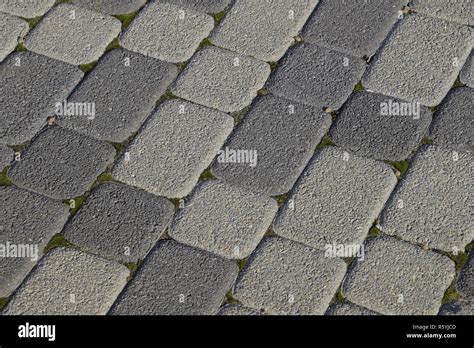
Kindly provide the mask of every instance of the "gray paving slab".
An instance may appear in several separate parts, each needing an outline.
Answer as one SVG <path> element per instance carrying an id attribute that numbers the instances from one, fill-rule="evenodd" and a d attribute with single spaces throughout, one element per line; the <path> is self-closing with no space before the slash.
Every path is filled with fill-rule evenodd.
<path id="1" fill-rule="evenodd" d="M 210 39 L 215 45 L 237 52 L 257 58 L 264 61 L 278 61 L 291 45 L 318 2 L 318 0 L 281 0 L 259 1 L 237 0 L 233 5 Z"/>
<path id="2" fill-rule="evenodd" d="M 472 28 L 417 14 L 413 14 L 405 17 L 392 32 L 371 64 L 363 78 L 362 83 L 366 89 L 407 101 L 416 101 L 431 107 L 438 105 L 446 95 L 455 81 L 471 50 L 474 40 L 474 32 Z"/>
<path id="3" fill-rule="evenodd" d="M 80 69 L 65 63 L 56 61 L 50 58 L 30 52 L 12 53 L 0 66 L 0 143 L 12 145 L 18 145 L 30 140 L 46 123 L 47 118 L 54 115 L 55 103 L 63 101 L 83 77 L 83 73 Z"/>
<path id="4" fill-rule="evenodd" d="M 0 203 L 2 210 L 0 217 L 0 298 L 6 298 L 14 291 L 43 255 L 44 248 L 53 236 L 61 231 L 69 215 L 67 205 L 27 191 L 10 186 L 0 187 Z"/>
<path id="5" fill-rule="evenodd" d="M 320 108 L 330 108 L 337 111 L 347 99 L 360 79 L 366 68 L 366 64 L 362 59 L 351 57 L 313 45 L 303 43 L 292 48 L 280 62 L 277 69 L 270 78 L 267 87 L 272 93 L 278 96 Z"/>
<path id="6" fill-rule="evenodd" d="M 166 3 L 153 2 L 148 4 L 127 29 L 120 39 L 122 46 L 130 50 L 135 51 L 148 56 L 175 63 L 187 61 L 194 53 L 203 39 L 206 38 L 214 27 L 214 19 L 209 15 L 189 9 Z"/>
<path id="7" fill-rule="evenodd" d="M 473 26 L 474 24 L 474 6 L 471 0 L 411 0 L 409 6 L 417 12 L 421 13 L 445 20 Z"/>
<path id="8" fill-rule="evenodd" d="M 177 213 L 169 230 L 169 235 L 174 239 L 185 244 L 203 249 L 229 259 L 242 259 L 248 256 L 255 249 L 267 230 L 278 208 L 276 201 L 271 198 L 235 187 L 220 181 L 213 180 L 204 182 L 198 186 L 186 202 L 183 209 Z"/>
<path id="9" fill-rule="evenodd" d="M 227 182 L 240 187 L 272 196 L 280 195 L 289 191 L 312 156 L 316 147 L 331 125 L 331 115 L 315 108 L 268 95 L 261 98 L 256 102 L 221 150 L 212 168 L 212 173 Z M 248 157 L 245 156 L 244 150 L 248 150 Z M 235 153 L 235 161 L 231 156 Z"/>
<path id="10" fill-rule="evenodd" d="M 69 112 L 59 112 L 57 119 L 58 123 L 62 126 L 99 139 L 118 143 L 122 143 L 138 130 L 140 126 L 154 108 L 157 101 L 177 75 L 177 69 L 174 65 L 121 49 L 114 49 L 105 55 L 68 99 L 67 104 L 72 103 L 76 106 L 84 105 L 94 112 L 73 112 L 70 116 Z"/>
<path id="11" fill-rule="evenodd" d="M 4 168 L 10 165 L 14 158 L 14 151 L 11 149 L 3 145 L 0 145 L 0 172 L 4 170 Z"/>
<path id="12" fill-rule="evenodd" d="M 112 15 L 119 15 L 132 13 L 140 9 L 148 0 L 72 0 L 72 4 L 73 3 L 80 6 L 86 7 L 93 10 Z"/>
<path id="13" fill-rule="evenodd" d="M 263 241 L 252 255 L 238 279 L 234 289 L 235 297 L 245 305 L 255 308 L 261 309 L 270 314 L 324 314 L 340 283 L 346 270 L 346 265 L 342 259 L 334 258 L 326 258 L 323 253 L 298 243 L 278 237 L 269 237 Z"/>
<path id="14" fill-rule="evenodd" d="M 445 291 L 453 280 L 455 273 L 455 263 L 447 257 L 428 250 L 424 250 L 415 245 L 386 236 L 369 239 L 365 244 L 365 257 L 363 261 L 357 261 L 349 271 L 344 281 L 342 291 L 346 298 L 351 302 L 382 314 L 391 315 L 437 315 Z"/>
<path id="15" fill-rule="evenodd" d="M 474 225 L 470 203 L 472 199 L 471 192 L 474 182 L 474 162 L 473 154 L 459 152 L 432 146 L 424 146 L 418 152 L 411 164 L 409 169 L 395 191 L 381 216 L 380 225 L 383 231 L 388 234 L 398 236 L 405 240 L 424 245 L 429 248 L 444 250 L 448 252 L 456 252 L 461 250 L 474 239 Z"/>
<path id="16" fill-rule="evenodd" d="M 325 147 L 317 153 L 303 173 L 274 222 L 273 227 L 275 234 L 303 243 L 320 250 L 326 250 L 327 245 L 360 245 L 365 238 L 370 228 L 384 206 L 397 182 L 395 175 L 387 164 L 358 156 L 333 147 Z"/>
<path id="17" fill-rule="evenodd" d="M 107 165 L 111 164 L 115 155 L 115 149 L 109 144 L 57 127 L 52 127 L 40 134 L 22 154 L 21 161 L 15 162 L 9 172 L 9 177 L 16 185 L 55 199 L 67 199 L 80 196 L 89 189 L 100 174 L 105 171 Z"/>
<path id="18" fill-rule="evenodd" d="M 115 166 L 113 170 L 113 177 L 125 183 L 142 188 L 155 194 L 173 198 L 180 198 L 189 194 L 197 182 L 201 174 L 210 164 L 232 130 L 233 124 L 233 119 L 224 113 L 181 100 L 174 100 L 163 103 L 147 122 L 144 128 Z"/>
<path id="19" fill-rule="evenodd" d="M 246 316 L 263 315 L 263 313 L 257 310 L 251 308 L 245 307 L 241 305 L 236 305 L 230 304 L 221 308 L 217 314 L 217 315 L 228 316 Z"/>
<path id="20" fill-rule="evenodd" d="M 471 53 L 470 57 L 469 57 L 464 66 L 460 74 L 460 78 L 461 82 L 467 85 L 472 88 L 474 88 L 474 53 Z"/>
<path id="21" fill-rule="evenodd" d="M 56 0 L 0 0 L 0 11 L 12 14 L 18 16 L 26 18 L 32 18 L 36 17 L 41 16 L 49 10 L 54 4 Z"/>
<path id="22" fill-rule="evenodd" d="M 173 88 L 173 92 L 178 96 L 191 101 L 226 112 L 239 111 L 250 104 L 257 95 L 257 91 L 261 89 L 270 74 L 270 66 L 266 63 L 257 60 L 253 58 L 215 47 L 208 47 L 195 54 L 186 68 L 180 75 Z"/>
<path id="23" fill-rule="evenodd" d="M 395 0 L 347 1 L 341 1 L 321 0 L 312 16 L 305 26 L 302 36 L 305 41 L 312 43 L 358 57 L 370 57 L 375 53 L 398 19 L 402 9 L 409 2 L 406 0 Z"/>
<path id="24" fill-rule="evenodd" d="M 446 304 L 442 306 L 438 315 L 466 315 L 464 316 L 470 315 L 470 316 L 474 315 L 474 302 L 472 301 L 454 301 L 454 302 Z"/>
<path id="25" fill-rule="evenodd" d="M 462 269 L 459 275 L 457 282 L 457 289 L 460 294 L 466 299 L 474 302 L 474 251 L 471 249 L 468 260 Z"/>
<path id="26" fill-rule="evenodd" d="M 22 40 L 25 35 L 29 30 L 29 26 L 27 22 L 22 19 L 8 14 L 0 13 L 0 63 L 7 57 L 7 55 L 14 51 L 20 40 Z"/>
<path id="27" fill-rule="evenodd" d="M 428 128 L 432 120 L 432 114 L 429 109 L 417 103 L 403 101 L 375 93 L 363 92 L 355 93 L 343 107 L 331 132 L 331 139 L 338 145 L 360 155 L 384 160 L 399 161 L 407 159 L 423 138 L 428 132 Z"/>
<path id="28" fill-rule="evenodd" d="M 121 32 L 121 22 L 117 19 L 111 16 L 103 14 L 78 6 L 71 4 L 60 4 L 52 9 L 32 31 L 27 36 L 25 40 L 25 46 L 30 50 L 70 64 L 77 65 L 87 64 L 97 60 L 104 52 L 109 43 Z"/>
<path id="29" fill-rule="evenodd" d="M 125 285 L 130 272 L 125 266 L 74 249 L 56 248 L 45 256 L 17 290 L 2 314 L 7 315 L 105 315 Z"/>
<path id="30" fill-rule="evenodd" d="M 234 262 L 224 259 L 201 250 L 189 247 L 170 240 L 160 242 L 150 253 L 135 277 L 129 284 L 112 308 L 110 314 L 115 315 L 210 315 L 215 314 L 223 301 L 226 293 L 230 288 L 237 277 L 238 267 Z"/>
<path id="31" fill-rule="evenodd" d="M 106 183 L 96 188 L 63 232 L 66 239 L 84 250 L 100 256 L 126 263 L 136 262 L 144 258 L 170 223 L 174 213 L 174 207 L 172 203 L 165 199 L 132 187 L 116 183 Z"/>
<path id="32" fill-rule="evenodd" d="M 443 147 L 451 148 L 457 150 L 474 152 L 474 119 L 472 115 L 472 110 L 474 110 L 474 89 L 466 87 L 462 87 L 453 89 L 444 100 L 439 110 L 435 116 L 433 124 L 431 126 L 430 138 L 437 144 Z"/>
<path id="33" fill-rule="evenodd" d="M 330 306 L 325 315 L 338 316 L 343 316 L 354 315 L 359 316 L 376 315 L 380 314 L 366 308 L 358 306 L 350 302 L 347 301 L 343 303 L 336 303 Z"/>
<path id="34" fill-rule="evenodd" d="M 176 5 L 181 7 L 190 8 L 197 11 L 214 14 L 215 13 L 219 13 L 223 11 L 230 6 L 231 0 L 202 0 L 198 1 L 194 0 L 160 0 L 160 1 Z"/>

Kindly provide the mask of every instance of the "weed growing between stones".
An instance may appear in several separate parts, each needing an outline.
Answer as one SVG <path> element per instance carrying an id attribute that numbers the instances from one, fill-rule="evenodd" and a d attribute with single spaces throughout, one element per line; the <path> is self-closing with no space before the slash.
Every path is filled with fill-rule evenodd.
<path id="1" fill-rule="evenodd" d="M 220 24 L 226 13 L 225 11 L 223 11 L 216 13 L 212 14 L 208 14 L 214 18 L 215 26 L 218 26 Z"/>
<path id="2" fill-rule="evenodd" d="M 386 161 L 384 162 L 390 165 L 394 168 L 396 169 L 396 174 L 397 178 L 402 178 L 409 168 L 409 162 L 408 160 L 405 160 L 401 161 Z"/>
<path id="3" fill-rule="evenodd" d="M 319 149 L 330 146 L 336 146 L 336 145 L 331 139 L 328 135 L 325 135 L 322 139 L 320 143 L 317 145 L 316 149 Z"/>
<path id="4" fill-rule="evenodd" d="M 240 302 L 236 299 L 234 298 L 231 290 L 229 290 L 226 294 L 224 301 L 224 304 L 240 304 Z"/>
<path id="5" fill-rule="evenodd" d="M 93 69 L 98 63 L 98 61 L 95 61 L 90 63 L 81 65 L 78 67 L 85 73 L 87 73 L 93 70 Z"/>
<path id="6" fill-rule="evenodd" d="M 7 165 L 2 172 L 0 172 L 0 186 L 7 186 L 12 185 L 12 183 L 10 179 L 8 178 L 7 173 L 9 168 Z"/>
<path id="7" fill-rule="evenodd" d="M 122 32 L 126 30 L 131 23 L 136 17 L 141 10 L 141 9 L 138 10 L 132 13 L 128 14 L 118 15 L 113 16 L 122 22 Z"/>
<path id="8" fill-rule="evenodd" d="M 9 298 L 0 298 L 0 311 L 4 309 L 8 303 L 9 302 Z"/>
<path id="9" fill-rule="evenodd" d="M 210 167 L 206 169 L 205 169 L 201 174 L 199 178 L 198 182 L 208 181 L 209 180 L 213 180 L 217 178 L 212 174 Z"/>
<path id="10" fill-rule="evenodd" d="M 55 248 L 61 247 L 68 248 L 77 248 L 74 244 L 70 242 L 61 234 L 55 234 L 49 242 L 45 247 L 44 250 L 44 254 L 46 254 L 50 251 Z"/>

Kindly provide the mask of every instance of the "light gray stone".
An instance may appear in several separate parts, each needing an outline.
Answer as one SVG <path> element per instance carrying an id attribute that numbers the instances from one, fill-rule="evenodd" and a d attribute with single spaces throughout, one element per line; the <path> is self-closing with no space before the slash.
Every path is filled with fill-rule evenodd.
<path id="1" fill-rule="evenodd" d="M 152 2 L 146 6 L 143 10 L 127 29 L 120 39 L 121 44 L 126 48 L 139 53 L 166 61 L 175 63 L 187 61 L 191 57 L 198 47 L 202 40 L 208 36 L 214 26 L 214 20 L 211 16 L 185 8 L 166 3 Z"/>
<path id="2" fill-rule="evenodd" d="M 94 116 L 86 115 L 72 115 L 58 116 L 58 122 L 62 126 L 99 139 L 119 143 L 123 142 L 139 129 L 141 124 L 154 108 L 157 101 L 177 75 L 177 69 L 174 65 L 150 58 L 121 49 L 115 49 L 106 54 L 92 71 L 67 100 L 70 103 L 94 103 Z"/>
<path id="3" fill-rule="evenodd" d="M 174 212 L 174 207 L 172 203 L 165 199 L 131 187 L 115 183 L 105 183 L 96 189 L 66 227 L 64 233 L 66 239 L 84 250 L 100 256 L 126 263 L 136 262 L 144 258 L 156 242 L 170 222 Z"/>
<path id="4" fill-rule="evenodd" d="M 27 36 L 25 42 L 25 46 L 30 50 L 43 55 L 75 65 L 87 64 L 97 60 L 104 52 L 107 46 L 121 32 L 121 22 L 116 18 L 74 5 L 70 4 L 60 4 L 52 9 L 44 18 Z"/>
<path id="5" fill-rule="evenodd" d="M 326 246 L 330 244 L 359 245 L 363 242 L 370 228 L 385 204 L 397 182 L 395 175 L 388 165 L 377 161 L 357 156 L 333 147 L 326 147 L 319 151 L 311 161 L 289 196 L 274 223 L 274 232 L 281 236 L 303 243 L 320 250 L 326 250 Z"/>
<path id="6" fill-rule="evenodd" d="M 216 314 L 226 294 L 237 276 L 238 266 L 233 262 L 194 248 L 188 247 L 170 240 L 166 240 L 159 243 L 150 253 L 135 277 L 121 295 L 112 309 L 110 314 L 117 315 L 209 315 Z"/>
<path id="7" fill-rule="evenodd" d="M 125 183 L 142 188 L 155 194 L 173 198 L 178 198 L 186 196 L 196 184 L 200 175 L 209 165 L 233 128 L 233 119 L 224 113 L 181 100 L 174 100 L 163 103 L 147 122 L 144 128 L 112 170 L 114 177 Z"/>
<path id="8" fill-rule="evenodd" d="M 317 4 L 319 0 L 271 0 L 261 1 L 237 0 L 213 34 L 210 39 L 216 45 L 233 51 L 252 56 L 263 61 L 278 61 L 294 41 L 294 38 L 299 32 Z"/>
<path id="9" fill-rule="evenodd" d="M 461 82 L 467 85 L 472 88 L 474 88 L 474 53 L 471 53 L 471 54 L 464 66 L 460 74 L 460 78 Z"/>
<path id="10" fill-rule="evenodd" d="M 456 302 L 449 303 L 442 306 L 438 315 L 467 315 L 471 316 L 474 315 L 474 302 L 470 301 L 454 301 Z"/>
<path id="11" fill-rule="evenodd" d="M 377 159 L 395 161 L 406 160 L 428 132 L 428 128 L 432 119 L 432 115 L 429 109 L 416 103 L 410 103 L 378 94 L 366 92 L 355 93 L 343 107 L 331 132 L 331 139 L 338 145 L 360 155 Z M 396 108 L 406 114 L 400 114 Z"/>
<path id="12" fill-rule="evenodd" d="M 18 16 L 26 18 L 32 18 L 36 17 L 41 16 L 51 8 L 54 4 L 56 0 L 0 0 L 0 11 L 12 14 Z"/>
<path id="13" fill-rule="evenodd" d="M 42 256 L 44 248 L 52 237 L 61 231 L 69 215 L 67 205 L 11 186 L 0 187 L 0 205 L 2 209 L 0 216 L 0 258 L 0 298 L 8 297 L 18 286 Z M 11 250 L 8 245 L 17 250 L 20 245 L 27 246 L 28 253 L 19 257 L 7 257 Z"/>
<path id="14" fill-rule="evenodd" d="M 471 0 L 412 0 L 409 6 L 417 12 L 425 14 L 445 20 L 473 26 L 474 24 L 474 6 Z"/>
<path id="15" fill-rule="evenodd" d="M 208 47 L 195 54 L 186 68 L 180 75 L 173 88 L 174 93 L 178 96 L 200 104 L 227 112 L 239 111 L 250 104 L 253 99 L 257 95 L 257 91 L 261 89 L 270 74 L 270 66 L 266 63 L 257 60 L 253 58 L 215 47 Z"/>
<path id="16" fill-rule="evenodd" d="M 416 101 L 430 107 L 438 105 L 446 95 L 456 79 L 471 50 L 474 40 L 474 33 L 471 28 L 416 14 L 412 14 L 405 17 L 393 31 L 363 77 L 362 83 L 366 89 L 407 101 Z"/>
<path id="17" fill-rule="evenodd" d="M 198 186 L 184 205 L 184 209 L 178 211 L 169 230 L 169 235 L 174 239 L 180 242 L 212 252 L 225 258 L 234 259 L 242 259 L 246 257 L 255 249 L 267 230 L 278 208 L 276 201 L 263 195 L 255 194 L 230 185 L 214 180 L 205 182 Z"/>
<path id="18" fill-rule="evenodd" d="M 431 127 L 431 132 L 430 136 L 433 140 L 435 144 L 457 150 L 474 152 L 474 118 L 472 114 L 474 109 L 474 90 L 467 87 L 453 89 L 448 95 L 441 105 L 440 109 L 435 116 L 434 121 Z"/>
<path id="19" fill-rule="evenodd" d="M 223 11 L 228 7 L 232 0 L 198 0 L 200 1 L 192 0 L 159 0 L 162 2 L 173 4 L 182 7 L 190 8 L 194 10 L 212 14 L 217 13 Z"/>
<path id="20" fill-rule="evenodd" d="M 456 252 L 462 249 L 474 239 L 474 224 L 470 203 L 472 199 L 472 188 L 474 184 L 474 158 L 472 154 L 459 152 L 436 147 L 431 146 L 420 149 L 407 172 L 395 191 L 381 216 L 380 225 L 383 231 L 388 234 L 398 236 L 405 240 L 424 245 L 429 248 L 444 250 L 448 252 Z"/>
<path id="21" fill-rule="evenodd" d="M 256 192 L 261 192 L 271 196 L 277 196 L 289 191 L 312 156 L 317 145 L 329 128 L 331 123 L 330 115 L 312 107 L 274 97 L 269 95 L 261 98 L 253 105 L 250 112 L 246 115 L 220 153 L 212 168 L 212 173 L 227 182 Z M 229 161 L 227 154 L 231 154 L 233 150 L 237 151 L 248 150 L 253 154 L 254 163 L 234 163 Z"/>
<path id="22" fill-rule="evenodd" d="M 277 237 L 271 237 L 265 239 L 252 255 L 239 277 L 235 286 L 235 297 L 244 304 L 254 308 L 262 309 L 268 314 L 323 314 L 327 308 L 341 282 L 346 270 L 346 265 L 342 259 L 334 258 L 326 258 L 323 253 L 298 243 Z"/>
<path id="23" fill-rule="evenodd" d="M 6 14 L 0 13 L 0 63 L 15 49 L 19 42 L 25 35 L 29 31 L 29 26 L 27 22 L 17 17 Z"/>
<path id="24" fill-rule="evenodd" d="M 218 311 L 218 315 L 227 316 L 246 316 L 263 315 L 263 313 L 254 309 L 242 306 L 243 305 L 234 305 L 230 304 L 221 308 L 219 312 Z"/>
<path id="25" fill-rule="evenodd" d="M 6 315 L 105 315 L 125 285 L 130 272 L 125 266 L 85 253 L 72 249 L 56 248 L 46 255 L 18 289 L 2 313 Z"/>
<path id="26" fill-rule="evenodd" d="M 97 11 L 112 15 L 119 15 L 132 13 L 138 10 L 145 4 L 147 0 L 73 0 L 72 3 L 81 6 Z"/>
<path id="27" fill-rule="evenodd" d="M 343 293 L 349 301 L 382 314 L 391 315 L 436 315 L 440 306 L 445 291 L 453 280 L 455 273 L 455 263 L 447 257 L 427 250 L 422 249 L 415 245 L 386 236 L 369 239 L 365 245 L 365 257 L 363 261 L 356 261 L 355 265 L 350 269 L 343 283 Z"/>
<path id="28" fill-rule="evenodd" d="M 360 316 L 375 315 L 379 315 L 379 313 L 374 312 L 363 307 L 361 307 L 347 301 L 343 303 L 336 303 L 330 306 L 325 315 L 338 316 L 347 316 L 351 315 Z"/>
<path id="29" fill-rule="evenodd" d="M 459 275 L 457 282 L 457 289 L 460 294 L 466 299 L 474 302 L 474 253 L 473 249 L 471 249 L 468 260 L 462 269 Z"/>
<path id="30" fill-rule="evenodd" d="M 267 87 L 272 93 L 278 96 L 320 108 L 329 108 L 336 110 L 340 108 L 349 96 L 360 79 L 366 68 L 366 64 L 362 59 L 350 57 L 337 52 L 313 45 L 303 43 L 292 48 L 280 62 L 277 69 L 270 78 Z"/>
<path id="31" fill-rule="evenodd" d="M 6 146 L 0 145 L 0 172 L 4 170 L 5 168 L 6 167 L 10 165 L 13 160 L 14 156 L 14 151 Z"/>
<path id="32" fill-rule="evenodd" d="M 63 101 L 79 82 L 83 76 L 83 72 L 77 68 L 65 63 L 53 60 L 47 57 L 30 52 L 11 54 L 0 66 L 0 143 L 12 145 L 18 145 L 30 140 L 46 123 L 47 117 L 54 115 L 55 103 Z"/>
<path id="33" fill-rule="evenodd" d="M 358 57 L 371 57 L 377 50 L 397 20 L 402 9 L 409 2 L 405 0 L 372 0 L 368 1 L 360 0 L 351 1 L 329 0 L 321 0 L 317 8 L 305 27 L 302 36 L 305 41 L 312 43 Z"/>
<path id="34" fill-rule="evenodd" d="M 88 190 L 99 175 L 106 169 L 107 165 L 111 164 L 115 155 L 115 149 L 110 145 L 58 127 L 52 127 L 40 134 L 22 154 L 21 161 L 15 162 L 9 172 L 9 176 L 16 185 L 55 199 L 62 199 L 78 197 Z"/>

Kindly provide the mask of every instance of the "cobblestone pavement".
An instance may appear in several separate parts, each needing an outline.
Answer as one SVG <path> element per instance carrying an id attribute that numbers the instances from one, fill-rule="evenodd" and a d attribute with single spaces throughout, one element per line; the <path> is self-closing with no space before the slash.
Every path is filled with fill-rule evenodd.
<path id="1" fill-rule="evenodd" d="M 474 184 L 474 84 L 473 80 L 474 4 L 471 0 L 69 0 L 0 0 L 0 309 L 3 314 L 149 314 L 238 315 L 313 314 L 317 315 L 474 314 L 473 188 Z"/>

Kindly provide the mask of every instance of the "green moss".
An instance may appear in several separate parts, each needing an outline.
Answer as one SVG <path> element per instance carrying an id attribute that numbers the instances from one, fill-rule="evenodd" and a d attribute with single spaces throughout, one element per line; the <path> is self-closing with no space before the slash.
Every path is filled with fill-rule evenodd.
<path id="1" fill-rule="evenodd" d="M 382 235 L 382 233 L 376 226 L 372 226 L 369 231 L 368 233 L 368 237 L 374 237 Z"/>
<path id="2" fill-rule="evenodd" d="M 210 14 L 209 15 L 213 17 L 216 26 L 220 24 L 220 23 L 224 17 L 226 13 L 224 12 L 226 11 L 221 11 L 221 12 Z"/>
<path id="3" fill-rule="evenodd" d="M 182 72 L 187 66 L 189 62 L 190 61 L 186 61 L 186 62 L 177 63 L 175 64 L 178 70 L 178 73 Z"/>
<path id="4" fill-rule="evenodd" d="M 169 200 L 172 202 L 176 209 L 180 209 L 182 205 L 184 202 L 182 198 L 170 198 Z"/>
<path id="5" fill-rule="evenodd" d="M 229 290 L 226 294 L 224 303 L 225 302 L 227 304 L 239 304 L 240 302 L 233 297 L 231 290 Z"/>
<path id="6" fill-rule="evenodd" d="M 241 270 L 244 268 L 248 261 L 249 257 L 247 257 L 245 258 L 240 260 L 239 259 L 237 263 L 240 271 Z"/>
<path id="7" fill-rule="evenodd" d="M 277 68 L 278 64 L 277 62 L 268 62 L 268 63 L 270 66 L 271 70 L 275 70 Z"/>
<path id="8" fill-rule="evenodd" d="M 90 72 L 98 63 L 98 61 L 95 61 L 90 63 L 81 65 L 78 67 L 85 73 Z"/>
<path id="9" fill-rule="evenodd" d="M 207 38 L 206 38 L 204 39 L 203 39 L 199 45 L 199 49 L 202 49 L 209 46 L 213 46 L 212 42 Z"/>
<path id="10" fill-rule="evenodd" d="M 157 102 L 156 105 L 157 106 L 163 103 L 164 101 L 173 99 L 177 99 L 178 97 L 173 94 L 171 88 L 172 87 L 168 87 L 167 91 L 163 94 Z"/>
<path id="11" fill-rule="evenodd" d="M 114 49 L 117 49 L 123 47 L 120 44 L 120 43 L 118 38 L 114 38 L 109 44 L 106 48 L 105 51 L 106 52 L 108 52 Z"/>
<path id="12" fill-rule="evenodd" d="M 114 17 L 121 21 L 122 25 L 122 31 L 124 31 L 131 23 L 136 17 L 140 11 L 141 10 L 138 10 L 134 12 L 133 13 L 120 15 L 115 15 Z"/>
<path id="13" fill-rule="evenodd" d="M 206 181 L 215 179 L 214 175 L 212 173 L 210 168 L 208 168 L 202 172 L 199 178 L 199 181 Z"/>
<path id="14" fill-rule="evenodd" d="M 239 111 L 234 112 L 229 115 L 234 118 L 234 124 L 236 125 L 240 123 L 247 113 L 249 111 L 250 107 L 250 106 L 247 107 Z"/>
<path id="15" fill-rule="evenodd" d="M 278 206 L 284 205 L 283 204 L 287 199 L 289 195 L 289 193 L 286 193 L 278 196 L 274 196 L 273 198 L 277 201 Z"/>
<path id="16" fill-rule="evenodd" d="M 75 246 L 70 242 L 61 234 L 55 234 L 49 242 L 44 249 L 44 254 L 48 253 L 51 250 L 55 248 L 61 247 L 70 248 L 75 248 Z"/>
<path id="17" fill-rule="evenodd" d="M 71 216 L 74 216 L 83 204 L 89 195 L 90 193 L 88 192 L 83 195 L 79 197 L 72 199 L 70 199 L 63 201 L 63 202 L 71 207 L 70 208 L 69 212 Z"/>
<path id="18" fill-rule="evenodd" d="M 259 96 L 264 96 L 269 94 L 269 92 L 264 88 L 263 88 L 259 90 L 258 89 L 257 94 Z"/>
<path id="19" fill-rule="evenodd" d="M 2 172 L 0 172 L 0 186 L 7 186 L 12 185 L 12 183 L 10 179 L 8 178 L 7 173 L 9 168 L 7 165 Z"/>
<path id="20" fill-rule="evenodd" d="M 359 82 L 354 88 L 354 92 L 360 92 L 365 91 L 365 89 L 361 82 Z"/>
<path id="21" fill-rule="evenodd" d="M 323 148 L 329 146 L 336 146 L 336 144 L 331 140 L 329 136 L 325 135 L 327 136 L 324 136 L 320 143 L 318 144 L 316 148 L 318 149 Z"/>
<path id="22" fill-rule="evenodd" d="M 0 311 L 3 310 L 8 303 L 9 302 L 9 298 L 0 298 Z"/>
<path id="23" fill-rule="evenodd" d="M 409 168 L 409 161 L 407 160 L 403 160 L 405 161 L 400 161 L 396 162 L 392 161 L 385 161 L 386 163 L 391 165 L 392 166 L 396 169 L 397 169 L 400 174 L 399 177 L 402 177 L 406 172 Z"/>
<path id="24" fill-rule="evenodd" d="M 456 290 L 455 285 L 455 281 L 453 281 L 453 282 L 448 288 L 445 292 L 442 301 L 442 305 L 455 301 L 461 298 L 461 297 L 457 291 Z"/>
<path id="25" fill-rule="evenodd" d="M 112 175 L 110 171 L 111 170 L 108 170 L 104 172 L 97 177 L 95 184 L 100 184 L 106 182 L 112 181 L 113 179 Z"/>
<path id="26" fill-rule="evenodd" d="M 37 25 L 41 20 L 43 17 L 41 16 L 37 16 L 39 17 L 29 18 L 21 18 L 28 22 L 30 30 L 37 26 Z"/>
<path id="27" fill-rule="evenodd" d="M 459 76 L 454 83 L 452 87 L 453 88 L 463 87 L 467 85 L 463 84 L 459 78 Z"/>
<path id="28" fill-rule="evenodd" d="M 339 288 L 335 294 L 333 298 L 330 303 L 330 305 L 334 304 L 335 303 L 343 303 L 347 301 L 343 294 L 342 293 L 341 289 Z"/>
<path id="29" fill-rule="evenodd" d="M 433 144 L 433 140 L 430 138 L 426 137 L 422 139 L 421 144 L 426 145 L 431 145 Z"/>
<path id="30" fill-rule="evenodd" d="M 356 258 L 354 257 L 347 257 L 343 258 L 343 259 L 346 264 L 347 265 L 349 266 L 353 261 Z"/>
<path id="31" fill-rule="evenodd" d="M 18 43 L 18 45 L 16 47 L 16 51 L 19 52 L 26 52 L 27 50 L 27 49 L 24 45 L 23 43 Z"/>

